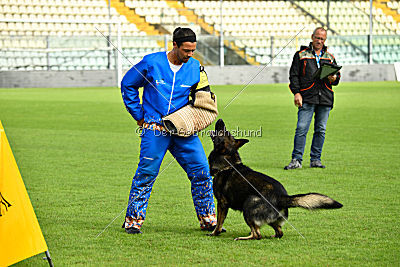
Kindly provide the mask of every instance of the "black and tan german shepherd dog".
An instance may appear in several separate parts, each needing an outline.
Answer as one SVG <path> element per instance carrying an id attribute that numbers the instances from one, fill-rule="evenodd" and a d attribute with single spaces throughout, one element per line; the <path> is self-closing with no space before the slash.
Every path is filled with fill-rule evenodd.
<path id="1" fill-rule="evenodd" d="M 246 237 L 239 237 L 234 240 L 261 239 L 260 227 L 265 224 L 270 225 L 275 231 L 274 237 L 279 238 L 283 237 L 282 226 L 288 217 L 288 208 L 296 207 L 300 207 L 311 210 L 314 209 L 334 209 L 341 208 L 343 205 L 327 196 L 317 193 L 313 193 L 293 195 L 289 195 L 281 183 L 274 179 L 266 175 L 251 169 L 243 164 L 239 155 L 238 149 L 249 141 L 246 139 L 235 139 L 230 132 L 226 130 L 224 122 L 221 119 L 217 121 L 215 128 L 211 135 L 214 147 L 208 158 L 210 167 L 211 175 L 214 176 L 213 181 L 213 188 L 214 194 L 217 200 L 217 224 L 215 229 L 210 235 L 215 236 L 221 234 L 223 224 L 229 209 L 242 211 L 245 221 L 251 229 L 250 235 Z"/>

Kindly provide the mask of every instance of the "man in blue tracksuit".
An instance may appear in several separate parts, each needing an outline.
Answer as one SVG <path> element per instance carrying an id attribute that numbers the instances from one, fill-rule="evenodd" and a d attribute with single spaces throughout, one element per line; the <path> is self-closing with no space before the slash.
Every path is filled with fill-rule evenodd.
<path id="1" fill-rule="evenodd" d="M 166 151 L 169 150 L 187 174 L 191 184 L 192 197 L 201 228 L 205 230 L 214 230 L 216 224 L 215 209 L 213 198 L 212 183 L 207 158 L 198 136 L 182 137 L 167 134 L 162 124 L 162 118 L 188 104 L 191 88 L 196 88 L 200 81 L 200 70 L 200 63 L 191 57 L 196 48 L 196 35 L 190 28 L 176 28 L 173 34 L 173 50 L 169 52 L 159 52 L 147 55 L 124 76 L 121 85 L 121 90 L 124 103 L 128 111 L 142 128 L 140 159 L 136 172 L 133 178 L 124 226 L 126 232 L 132 234 L 141 233 L 140 229 L 145 219 L 147 206 L 151 191 Z M 143 87 L 143 98 L 140 104 L 138 88 Z"/>

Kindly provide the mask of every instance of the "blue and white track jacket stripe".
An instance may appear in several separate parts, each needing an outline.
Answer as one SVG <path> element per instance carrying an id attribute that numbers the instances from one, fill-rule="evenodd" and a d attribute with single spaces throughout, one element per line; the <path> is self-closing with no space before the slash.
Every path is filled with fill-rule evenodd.
<path id="1" fill-rule="evenodd" d="M 162 124 L 162 118 L 187 104 L 189 100 L 190 88 L 200 82 L 200 64 L 198 60 L 190 58 L 188 62 L 184 64 L 176 74 L 171 70 L 166 53 L 167 52 L 157 52 L 145 56 L 144 58 L 126 73 L 121 83 L 121 92 L 124 103 L 128 111 L 137 122 L 143 118 L 145 122 Z M 144 87 L 143 92 L 142 103 L 140 103 L 139 92 L 139 87 Z"/>

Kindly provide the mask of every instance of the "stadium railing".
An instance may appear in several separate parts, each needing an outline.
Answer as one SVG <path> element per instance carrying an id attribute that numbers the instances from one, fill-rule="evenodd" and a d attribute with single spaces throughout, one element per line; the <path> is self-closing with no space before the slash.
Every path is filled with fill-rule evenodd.
<path id="1" fill-rule="evenodd" d="M 96 70 L 113 69 L 120 73 L 139 61 L 144 55 L 153 52 L 166 51 L 170 36 L 125 36 L 118 32 L 119 22 L 113 21 L 111 29 L 111 43 L 120 46 L 121 54 L 116 51 L 98 31 L 96 36 L 30 36 L 10 35 L 0 36 L 0 71 L 69 70 Z M 254 37 L 232 36 L 225 36 L 226 40 L 233 43 L 247 55 L 254 57 L 261 64 L 269 64 L 277 66 L 289 66 L 294 53 L 303 45 L 309 45 L 310 38 L 296 38 L 289 43 L 291 36 L 276 36 Z M 341 36 L 329 35 L 327 42 L 329 48 L 335 56 L 339 64 L 368 64 L 368 36 L 364 35 L 354 36 Z M 388 64 L 400 61 L 400 35 L 375 35 L 373 39 L 373 58 L 375 63 Z M 212 65 L 218 64 L 219 55 L 218 42 L 218 36 L 204 36 L 200 35 L 198 49 L 203 56 L 202 63 Z M 108 23 L 103 21 L 84 22 L 92 28 L 97 27 L 106 37 L 108 34 Z M 227 59 L 225 60 L 227 65 L 240 63 Z M 57 23 L 64 23 L 59 19 Z M 122 74 L 116 74 L 119 78 Z"/>

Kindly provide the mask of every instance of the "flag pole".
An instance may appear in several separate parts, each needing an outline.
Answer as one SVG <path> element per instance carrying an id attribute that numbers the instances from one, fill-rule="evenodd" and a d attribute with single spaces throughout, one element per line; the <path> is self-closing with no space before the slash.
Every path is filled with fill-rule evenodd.
<path id="1" fill-rule="evenodd" d="M 46 250 L 45 253 L 46 257 L 43 258 L 43 259 L 48 261 L 49 262 L 49 266 L 52 267 L 54 267 L 52 260 L 50 255 L 49 250 Z"/>

